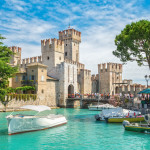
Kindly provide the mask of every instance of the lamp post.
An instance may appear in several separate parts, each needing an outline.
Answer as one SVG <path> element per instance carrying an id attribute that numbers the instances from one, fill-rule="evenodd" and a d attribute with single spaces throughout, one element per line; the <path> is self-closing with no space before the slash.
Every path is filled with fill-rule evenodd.
<path id="1" fill-rule="evenodd" d="M 150 78 L 150 75 L 145 75 L 145 79 L 147 83 L 147 90 L 148 88 L 148 82 Z M 147 95 L 147 103 L 148 101 L 148 93 Z"/>
<path id="2" fill-rule="evenodd" d="M 149 75 L 145 75 L 145 79 L 147 83 L 147 89 L 148 87 L 148 82 L 150 78 L 150 75 L 148 76 Z"/>

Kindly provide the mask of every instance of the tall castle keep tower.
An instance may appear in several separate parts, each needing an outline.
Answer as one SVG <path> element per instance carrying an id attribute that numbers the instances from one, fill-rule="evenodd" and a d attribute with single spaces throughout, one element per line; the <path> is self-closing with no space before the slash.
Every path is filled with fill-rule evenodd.
<path id="1" fill-rule="evenodd" d="M 42 58 L 42 63 L 48 66 L 48 71 L 49 71 L 55 67 L 56 67 L 57 64 L 59 64 L 64 61 L 64 42 L 60 40 L 54 38 L 54 39 L 41 40 L 41 44 Z"/>
<path id="2" fill-rule="evenodd" d="M 81 32 L 78 31 L 74 29 L 66 29 L 68 30 L 60 31 L 59 32 L 59 39 L 63 41 L 64 41 L 64 57 L 67 59 L 73 60 L 74 61 L 79 62 L 79 45 L 81 41 Z"/>
<path id="3" fill-rule="evenodd" d="M 119 87 L 122 82 L 122 64 L 110 63 L 105 64 L 104 62 L 104 64 L 100 64 L 98 65 L 99 81 L 99 87 L 100 93 L 105 94 L 103 93 L 107 94 L 109 93 L 114 95 L 115 94 L 119 93 Z"/>

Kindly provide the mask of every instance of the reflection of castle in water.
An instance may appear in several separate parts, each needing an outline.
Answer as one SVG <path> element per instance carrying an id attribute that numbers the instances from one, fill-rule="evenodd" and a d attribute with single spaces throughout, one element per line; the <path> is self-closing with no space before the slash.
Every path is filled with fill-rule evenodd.
<path id="1" fill-rule="evenodd" d="M 100 93 L 104 94 L 105 93 L 115 94 L 120 93 L 132 93 L 134 94 L 146 87 L 141 85 L 136 84 L 132 84 L 132 80 L 122 80 L 122 65 L 114 63 L 100 64 L 98 66 L 98 74 L 90 76 L 92 71 L 85 69 L 85 65 L 79 62 L 79 45 L 81 41 L 81 32 L 74 29 L 67 29 L 59 32 L 59 39 L 53 39 L 41 40 L 41 56 L 33 57 L 24 59 L 23 58 L 21 62 L 21 48 L 13 47 L 9 47 L 16 55 L 12 56 L 11 63 L 13 66 L 19 65 L 19 73 L 17 73 L 15 78 L 10 79 L 10 86 L 15 87 L 22 86 L 22 79 L 26 84 L 31 85 L 31 81 L 36 87 L 36 92 L 38 95 L 38 104 L 43 104 L 51 106 L 66 106 L 66 99 L 69 95 L 77 93 L 83 94 Z M 125 83 L 127 84 L 120 84 Z"/>

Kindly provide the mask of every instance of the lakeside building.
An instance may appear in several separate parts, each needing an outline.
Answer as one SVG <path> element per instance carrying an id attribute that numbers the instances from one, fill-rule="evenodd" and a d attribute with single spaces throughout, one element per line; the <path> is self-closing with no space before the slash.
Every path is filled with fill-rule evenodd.
<path id="1" fill-rule="evenodd" d="M 133 84 L 131 80 L 122 80 L 122 64 L 111 63 L 103 64 L 98 64 L 98 75 L 91 75 L 91 70 L 85 69 L 85 65 L 79 62 L 80 55 L 79 50 L 79 46 L 81 42 L 81 32 L 74 29 L 66 29 L 68 30 L 59 31 L 59 39 L 51 39 L 41 40 L 41 56 L 32 57 L 23 59 L 21 59 L 21 48 L 15 46 L 9 47 L 15 54 L 12 56 L 11 63 L 14 66 L 19 65 L 19 71 L 14 78 L 10 79 L 9 86 L 14 88 L 25 85 L 33 85 L 36 87 L 36 91 L 37 97 L 36 104 L 41 104 L 51 106 L 57 106 L 66 107 L 66 99 L 71 95 L 76 93 L 85 94 L 97 93 L 106 94 L 110 93 L 112 95 L 123 93 L 130 93 L 134 94 L 147 87 L 143 85 L 137 84 Z"/>

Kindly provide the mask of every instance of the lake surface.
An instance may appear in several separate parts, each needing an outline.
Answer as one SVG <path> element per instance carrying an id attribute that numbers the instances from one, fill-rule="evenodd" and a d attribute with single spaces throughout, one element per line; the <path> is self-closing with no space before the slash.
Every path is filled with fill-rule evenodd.
<path id="1" fill-rule="evenodd" d="M 94 120 L 94 115 L 100 112 L 96 111 L 90 111 L 86 109 L 54 109 L 50 111 L 52 113 L 65 115 L 68 121 L 69 122 L 65 125 L 45 130 L 38 131 L 19 134 L 9 136 L 7 130 L 7 122 L 5 118 L 6 114 L 7 115 L 11 113 L 0 113 L 0 150 L 54 150 L 52 149 L 59 150 L 100 150 L 150 150 L 150 134 L 146 134 L 133 132 L 129 131 L 125 131 L 122 124 L 108 124 L 104 122 L 98 122 Z M 29 113 L 28 111 L 24 113 Z"/>

